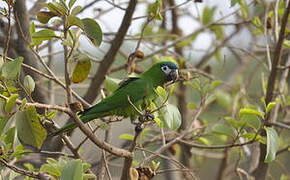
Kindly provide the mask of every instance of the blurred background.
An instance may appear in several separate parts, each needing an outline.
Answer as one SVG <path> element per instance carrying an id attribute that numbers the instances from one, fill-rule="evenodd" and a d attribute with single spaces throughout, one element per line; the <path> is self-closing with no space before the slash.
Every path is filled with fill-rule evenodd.
<path id="1" fill-rule="evenodd" d="M 75 16 L 82 18 L 92 18 L 98 23 L 102 31 L 102 42 L 98 47 L 83 33 L 77 36 L 75 54 L 85 54 L 90 60 L 91 66 L 87 79 L 80 83 L 71 84 L 72 89 L 89 103 L 94 104 L 102 99 L 102 93 L 106 96 L 111 94 L 117 82 L 131 75 L 138 74 L 146 70 L 155 62 L 162 60 L 170 60 L 179 64 L 181 77 L 180 81 L 168 87 L 170 94 L 169 103 L 175 105 L 180 113 L 180 126 L 174 130 L 165 122 L 164 128 L 152 123 L 143 131 L 138 143 L 144 148 L 153 152 L 162 146 L 162 136 L 168 138 L 168 142 L 175 137 L 173 133 L 182 133 L 188 126 L 193 125 L 188 140 L 203 147 L 193 147 L 180 143 L 175 144 L 161 154 L 177 161 L 195 174 L 196 179 L 250 179 L 259 166 L 260 143 L 266 144 L 266 136 L 259 136 L 259 140 L 249 144 L 232 148 L 207 148 L 203 146 L 214 146 L 247 142 L 252 139 L 263 127 L 263 118 L 252 114 L 241 115 L 241 109 L 249 109 L 259 112 L 263 112 L 265 108 L 265 97 L 267 93 L 267 83 L 275 83 L 275 97 L 271 100 L 276 103 L 271 116 L 273 122 L 290 123 L 289 67 L 290 63 L 289 48 L 289 19 L 287 20 L 285 37 L 282 48 L 277 81 L 267 82 L 270 73 L 276 45 L 278 41 L 282 20 L 288 1 L 284 0 L 190 0 L 176 0 L 138 1 L 127 32 L 115 57 L 109 64 L 105 72 L 106 79 L 101 84 L 100 89 L 96 89 L 96 97 L 88 96 L 88 92 L 95 93 L 91 87 L 92 81 L 103 66 L 105 58 L 122 23 L 128 4 L 128 0 L 99 0 L 83 1 L 77 0 L 73 7 L 80 6 L 84 8 Z M 134 127 L 129 120 L 125 119 L 119 122 L 115 122 L 108 125 L 101 120 L 97 120 L 90 124 L 94 127 L 98 127 L 97 136 L 108 141 L 117 147 L 128 148 L 131 141 L 127 139 L 134 135 Z M 64 83 L 64 60 L 63 39 L 49 39 L 42 42 L 33 48 L 60 80 Z M 269 169 L 265 179 L 290 179 L 289 129 L 277 128 L 279 145 L 277 158 L 269 164 Z M 69 136 L 72 143 L 76 146 L 84 161 L 92 165 L 91 170 L 97 175 L 102 172 L 102 151 L 88 140 L 79 146 L 85 137 L 77 128 Z M 29 26 L 35 26 L 36 31 L 44 29 L 53 30 L 57 36 L 62 36 L 61 18 L 53 17 L 46 23 L 40 23 L 36 13 L 45 9 L 42 4 L 54 1 L 38 0 L 27 0 L 23 2 L 27 7 Z M 41 78 L 35 81 L 38 85 L 36 90 L 41 92 L 47 104 L 65 105 L 66 99 L 66 91 L 56 83 L 48 79 Z M 172 160 L 157 158 L 154 163 L 161 163 L 153 179 L 191 179 L 183 171 L 177 170 Z M 20 35 L 12 17 L 11 45 L 8 49 L 7 57 L 13 58 L 20 56 L 25 56 L 16 45 Z M 46 139 L 42 150 L 70 153 L 71 151 L 63 142 L 60 137 Z M 123 165 L 123 159 L 110 156 L 107 152 L 109 169 L 113 179 L 119 179 Z M 39 168 L 44 163 L 47 156 L 39 154 L 32 156 L 36 158 L 31 162 L 31 156 L 23 157 L 19 163 L 28 162 Z M 141 51 L 145 55 L 141 58 L 135 58 L 133 74 L 128 74 L 127 64 L 129 56 L 137 50 Z M 145 151 L 135 150 L 133 166 L 137 168 L 150 153 Z M 0 45 L 3 53 L 5 45 L 5 31 L 8 21 L 1 17 Z M 64 125 L 70 118 L 63 113 L 57 113 L 52 120 L 60 126 Z M 71 57 L 69 69 L 71 75 L 78 60 Z M 45 68 L 35 61 L 26 63 L 32 65 L 37 64 L 38 69 L 45 72 Z M 0 1 L 1 10 L 7 9 L 7 5 L 4 1 Z M 78 34 L 78 26 L 71 29 Z M 38 101 L 39 96 L 35 95 L 34 100 Z M 200 116 L 196 116 L 201 108 Z M 147 164 L 152 167 L 152 162 Z M 104 179 L 109 179 L 105 174 Z"/>

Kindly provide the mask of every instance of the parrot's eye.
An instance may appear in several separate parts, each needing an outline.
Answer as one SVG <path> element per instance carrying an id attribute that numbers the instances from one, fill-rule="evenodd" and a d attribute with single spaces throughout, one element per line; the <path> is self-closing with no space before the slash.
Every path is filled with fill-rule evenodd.
<path id="1" fill-rule="evenodd" d="M 165 74 L 169 74 L 171 71 L 171 69 L 167 66 L 162 66 L 161 69 Z"/>

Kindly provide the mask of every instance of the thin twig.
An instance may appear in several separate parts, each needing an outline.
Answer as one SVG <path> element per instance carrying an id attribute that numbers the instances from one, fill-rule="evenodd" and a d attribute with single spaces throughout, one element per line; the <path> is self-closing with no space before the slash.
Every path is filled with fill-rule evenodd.
<path id="1" fill-rule="evenodd" d="M 8 1 L 6 3 L 8 7 L 8 18 L 7 16 L 8 25 L 6 39 L 6 44 L 3 51 L 3 60 L 5 61 L 9 48 L 11 35 L 12 26 L 11 25 L 11 11 L 12 7 Z"/>

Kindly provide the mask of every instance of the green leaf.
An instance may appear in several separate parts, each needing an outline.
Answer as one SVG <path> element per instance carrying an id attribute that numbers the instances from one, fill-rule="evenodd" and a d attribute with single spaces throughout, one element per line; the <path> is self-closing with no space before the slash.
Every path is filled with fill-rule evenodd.
<path id="1" fill-rule="evenodd" d="M 249 126 L 256 130 L 260 128 L 261 124 L 261 120 L 260 119 L 257 115 L 251 114 L 245 114 L 241 116 L 240 119 L 248 124 L 246 125 Z"/>
<path id="2" fill-rule="evenodd" d="M 68 6 L 69 4 L 69 8 L 70 8 L 75 4 L 76 0 L 70 0 Z"/>
<path id="3" fill-rule="evenodd" d="M 259 17 L 257 16 L 252 19 L 252 24 L 258 28 L 258 27 L 262 27 L 263 25 Z"/>
<path id="4" fill-rule="evenodd" d="M 221 40 L 224 38 L 224 28 L 221 26 L 215 25 L 210 27 L 211 31 L 213 31 L 215 33 L 216 39 Z M 220 58 L 216 58 L 219 60 L 221 60 L 221 57 L 218 57 Z M 216 51 L 219 52 L 221 51 Z M 219 54 L 221 53 L 216 53 Z M 217 54 L 216 56 L 218 56 Z"/>
<path id="5" fill-rule="evenodd" d="M 83 180 L 85 180 L 96 179 L 96 175 L 92 174 L 83 174 Z"/>
<path id="6" fill-rule="evenodd" d="M 284 174 L 281 175 L 279 180 L 289 180 L 290 179 L 290 175 Z"/>
<path id="7" fill-rule="evenodd" d="M 121 134 L 119 137 L 119 139 L 121 139 L 133 141 L 134 140 L 134 136 L 131 134 L 123 133 L 125 134 Z"/>
<path id="8" fill-rule="evenodd" d="M 266 132 L 267 136 L 267 151 L 266 156 L 264 161 L 267 163 L 272 162 L 276 157 L 276 153 L 278 149 L 279 145 L 279 137 L 276 131 L 273 127 L 265 127 Z"/>
<path id="9" fill-rule="evenodd" d="M 98 23 L 94 20 L 90 18 L 85 18 L 81 20 L 84 25 L 84 31 L 86 35 L 92 42 L 95 46 L 99 46 L 101 44 L 102 40 L 102 32 L 101 28 Z"/>
<path id="10" fill-rule="evenodd" d="M 82 7 L 81 6 L 77 6 L 73 8 L 71 12 L 71 15 L 74 16 L 78 14 L 82 9 Z"/>
<path id="11" fill-rule="evenodd" d="M 222 84 L 222 81 L 218 80 L 215 80 L 211 82 L 210 85 L 210 89 L 212 89 L 212 90 L 216 88 L 221 84 Z"/>
<path id="12" fill-rule="evenodd" d="M 19 107 L 20 110 L 23 110 L 25 108 L 27 101 L 27 99 L 25 98 L 23 98 L 21 103 Z"/>
<path id="13" fill-rule="evenodd" d="M 154 121 L 158 126 L 159 127 L 161 128 L 165 126 L 164 125 L 163 122 L 158 118 L 156 117 L 153 119 Z"/>
<path id="14" fill-rule="evenodd" d="M 13 79 L 11 80 L 18 79 L 20 73 L 21 67 L 21 65 L 23 61 L 23 57 L 19 57 L 12 61 L 7 62 L 6 61 L 2 67 L 2 74 L 4 78 L 9 79 Z"/>
<path id="15" fill-rule="evenodd" d="M 275 102 L 272 102 L 268 103 L 268 104 L 266 108 L 266 113 L 268 113 L 278 104 Z"/>
<path id="16" fill-rule="evenodd" d="M 86 55 L 82 53 L 79 54 L 73 57 L 77 60 L 77 63 L 75 67 L 74 68 L 71 79 L 73 81 L 71 82 L 78 83 L 83 82 L 88 76 L 90 72 L 91 66 L 91 62 L 90 58 Z"/>
<path id="17" fill-rule="evenodd" d="M 48 23 L 49 20 L 54 17 L 58 15 L 54 13 L 49 11 L 41 11 L 36 14 L 38 21 L 44 24 Z"/>
<path id="18" fill-rule="evenodd" d="M 54 31 L 49 29 L 44 29 L 46 30 L 41 30 L 37 32 L 32 33 L 32 39 L 35 40 L 43 41 L 44 40 L 49 40 L 53 38 L 58 37 L 56 36 Z"/>
<path id="19" fill-rule="evenodd" d="M 161 98 L 165 100 L 166 99 L 168 94 L 167 93 L 165 89 L 163 87 L 159 86 L 155 89 L 155 92 L 158 94 L 156 95 L 163 97 Z"/>
<path id="20" fill-rule="evenodd" d="M 162 1 L 160 0 L 156 0 L 154 3 L 149 5 L 148 10 L 148 14 L 155 19 L 159 20 L 163 20 L 163 18 L 161 14 L 162 5 Z"/>
<path id="21" fill-rule="evenodd" d="M 34 91 L 35 87 L 35 83 L 33 79 L 30 75 L 26 75 L 24 79 L 24 88 L 26 89 L 28 93 L 32 93 Z"/>
<path id="22" fill-rule="evenodd" d="M 60 179 L 65 180 L 82 180 L 83 178 L 83 170 L 82 161 L 80 160 L 70 160 L 72 161 L 67 161 L 66 165 L 64 167 L 61 172 L 61 176 Z"/>
<path id="23" fill-rule="evenodd" d="M 231 7 L 235 6 L 237 4 L 239 0 L 231 0 Z"/>
<path id="24" fill-rule="evenodd" d="M 160 165 L 160 161 L 155 162 L 153 159 L 151 162 L 152 165 L 152 169 L 155 170 L 159 169 Z"/>
<path id="25" fill-rule="evenodd" d="M 32 21 L 29 27 L 29 30 L 30 34 L 34 33 L 36 30 L 35 23 Z"/>
<path id="26" fill-rule="evenodd" d="M 118 89 L 119 85 L 121 81 L 122 80 L 114 78 L 107 76 L 106 77 L 104 84 L 105 89 L 111 92 L 116 91 L 114 90 Z"/>
<path id="27" fill-rule="evenodd" d="M 246 133 L 242 135 L 242 137 L 247 138 L 249 140 L 253 140 L 255 137 L 255 140 L 261 143 L 266 144 L 266 139 L 259 135 L 257 135 L 253 133 Z"/>
<path id="28" fill-rule="evenodd" d="M 211 144 L 210 140 L 204 137 L 199 137 L 197 140 L 197 141 L 206 145 L 211 145 Z"/>
<path id="29" fill-rule="evenodd" d="M 286 38 L 283 43 L 283 46 L 286 48 L 290 48 L 290 40 L 286 40 Z"/>
<path id="30" fill-rule="evenodd" d="M 35 169 L 32 164 L 28 163 L 26 163 L 22 165 L 26 168 L 26 169 L 30 171 L 34 171 Z"/>
<path id="31" fill-rule="evenodd" d="M 67 20 L 68 22 L 68 26 L 71 27 L 72 26 L 76 26 L 82 29 L 84 29 L 84 26 L 80 18 L 73 16 L 68 16 Z"/>
<path id="32" fill-rule="evenodd" d="M 61 175 L 61 168 L 57 161 L 51 158 L 48 158 L 47 161 L 47 163 L 42 165 L 40 169 L 40 171 L 45 172 L 46 172 L 51 175 L 58 177 L 62 176 Z"/>
<path id="33" fill-rule="evenodd" d="M 53 2 L 51 3 L 46 3 L 45 6 L 53 13 L 59 16 L 63 16 L 63 15 L 67 14 L 68 9 L 67 8 L 66 6 L 61 3 L 57 2 Z"/>
<path id="34" fill-rule="evenodd" d="M 209 24 L 213 21 L 213 19 L 216 8 L 214 7 L 211 8 L 206 6 L 203 10 L 202 18 L 202 22 L 204 25 Z"/>
<path id="35" fill-rule="evenodd" d="M 197 109 L 197 107 L 194 103 L 190 102 L 187 104 L 187 108 L 191 110 L 193 110 Z"/>
<path id="36" fill-rule="evenodd" d="M 242 108 L 241 110 L 240 108 L 239 115 L 240 117 L 247 114 L 256 115 L 262 118 L 264 117 L 264 112 L 262 112 L 252 109 L 246 108 Z"/>
<path id="37" fill-rule="evenodd" d="M 0 137 L 2 134 L 4 130 L 4 133 L 6 128 L 5 127 L 9 119 L 7 118 L 1 117 L 0 115 Z"/>
<path id="38" fill-rule="evenodd" d="M 25 149 L 24 146 L 20 145 L 17 145 L 14 149 L 14 151 L 11 155 L 10 157 L 19 158 L 25 153 Z"/>
<path id="39" fill-rule="evenodd" d="M 5 107 L 5 112 L 10 113 L 13 109 L 14 105 L 15 107 L 16 101 L 19 96 L 18 94 L 12 94 L 6 102 Z"/>
<path id="40" fill-rule="evenodd" d="M 15 137 L 16 132 L 15 134 L 16 130 L 15 132 L 15 127 L 11 128 L 5 133 L 5 139 L 4 140 L 6 144 L 11 144 L 13 148 L 13 146 Z"/>
<path id="41" fill-rule="evenodd" d="M 49 112 L 49 113 L 44 115 L 45 117 L 46 118 L 51 120 L 52 119 L 56 116 L 57 112 L 58 111 L 53 111 Z"/>
<path id="42" fill-rule="evenodd" d="M 224 117 L 225 120 L 233 127 L 237 129 L 239 129 L 243 127 L 247 122 L 243 120 L 237 120 L 231 117 Z"/>
<path id="43" fill-rule="evenodd" d="M 164 121 L 169 129 L 174 130 L 176 130 L 180 127 L 181 123 L 181 115 L 177 107 L 171 104 L 167 104 L 164 109 L 165 111 L 165 113 L 163 117 L 164 119 Z"/>
<path id="44" fill-rule="evenodd" d="M 216 90 L 214 94 L 216 98 L 217 103 L 223 107 L 226 108 L 230 108 L 232 105 L 232 99 L 230 94 L 224 91 L 220 90 Z"/>
<path id="45" fill-rule="evenodd" d="M 47 135 L 46 131 L 43 127 L 40 121 L 39 115 L 37 113 L 35 107 L 31 106 L 27 106 L 25 110 L 21 111 L 18 111 L 15 116 L 16 120 L 16 125 L 18 138 L 22 144 L 25 144 L 30 145 L 36 148 L 40 149 Z"/>
<path id="46" fill-rule="evenodd" d="M 245 0 L 237 0 L 240 6 L 240 8 L 242 15 L 243 18 L 246 19 L 248 18 L 249 10 L 249 9 L 246 4 Z"/>
<path id="47" fill-rule="evenodd" d="M 217 125 L 213 126 L 213 130 L 212 128 L 213 133 L 224 135 L 229 136 L 234 136 L 234 132 L 233 129 L 226 125 L 222 124 L 215 124 Z"/>

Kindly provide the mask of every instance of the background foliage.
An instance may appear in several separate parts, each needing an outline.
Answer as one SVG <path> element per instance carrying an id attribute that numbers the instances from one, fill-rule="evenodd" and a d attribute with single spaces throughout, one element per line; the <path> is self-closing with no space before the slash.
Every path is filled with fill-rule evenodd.
<path id="1" fill-rule="evenodd" d="M 2 179 L 117 179 L 245 179 L 289 179 L 290 123 L 289 67 L 290 67 L 289 42 L 290 29 L 289 22 L 290 0 L 267 1 L 259 0 L 226 0 L 224 5 L 207 0 L 184 1 L 176 0 L 136 1 L 112 1 L 108 0 L 84 2 L 73 0 L 38 1 L 12 0 L 1 0 L 0 5 L 0 50 L 0 157 Z M 87 126 L 80 122 L 76 112 L 90 106 L 113 92 L 124 77 L 138 74 L 149 68 L 151 64 L 161 60 L 169 60 L 177 63 L 180 68 L 180 76 L 178 82 L 169 86 L 156 88 L 158 103 L 149 108 L 154 117 L 153 121 L 147 122 L 141 133 L 134 130 L 136 126 L 128 120 L 117 117 L 112 117 L 96 120 Z M 51 138 L 48 133 L 69 121 L 75 121 L 81 129 Z"/>

